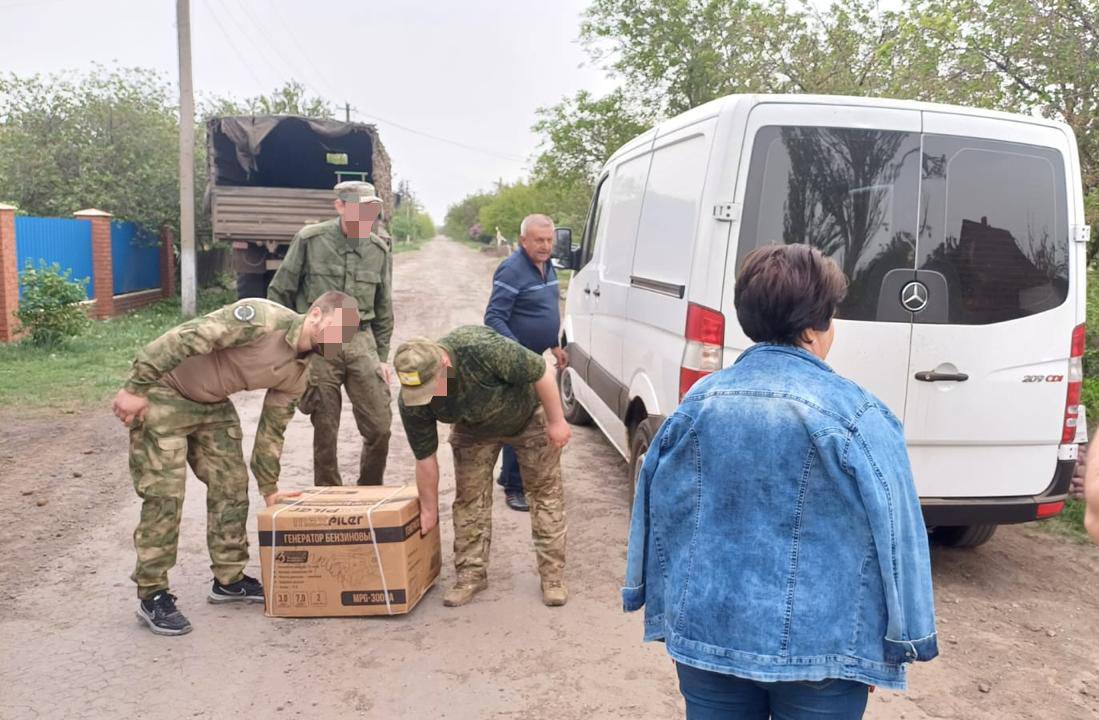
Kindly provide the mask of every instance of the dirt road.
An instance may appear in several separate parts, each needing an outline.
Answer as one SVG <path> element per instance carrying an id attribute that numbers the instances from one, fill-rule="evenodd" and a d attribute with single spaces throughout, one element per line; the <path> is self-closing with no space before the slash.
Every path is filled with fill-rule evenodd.
<path id="1" fill-rule="evenodd" d="M 622 614 L 618 597 L 628 513 L 625 465 L 596 430 L 577 427 L 563 460 L 570 534 L 568 577 L 573 597 L 564 609 L 542 607 L 529 537 L 529 518 L 506 509 L 497 490 L 490 589 L 466 608 L 443 608 L 440 588 L 451 581 L 449 505 L 453 497 L 453 473 L 447 452 L 441 452 L 444 575 L 412 615 L 398 618 L 279 620 L 264 618 L 260 607 L 211 606 L 204 601 L 209 581 L 202 486 L 192 479 L 185 507 L 178 566 L 172 573 L 173 590 L 196 629 L 184 638 L 154 637 L 134 616 L 131 533 L 139 512 L 126 469 L 126 434 L 105 408 L 78 415 L 0 414 L 0 548 L 0 718 L 224 718 L 240 713 L 259 718 L 682 718 L 672 667 L 660 646 L 642 646 L 640 616 Z M 1099 552 L 1028 528 L 1005 528 L 986 546 L 970 552 L 936 550 L 933 561 L 943 657 L 913 670 L 908 694 L 877 692 L 866 717 L 917 720 L 925 718 L 1074 720 L 1099 717 Z M 396 256 L 397 341 L 418 333 L 436 337 L 457 324 L 480 322 L 496 259 L 439 239 L 419 251 Z M 300 414 L 288 429 L 283 488 L 311 485 L 311 427 Z M 411 481 L 411 456 L 396 417 L 387 484 Z M 350 411 L 345 411 L 341 445 L 345 477 L 353 477 L 358 453 Z M 252 392 L 236 398 L 247 436 L 255 426 L 262 396 Z M 248 573 L 259 576 L 257 556 Z M 253 508 L 263 504 L 253 489 Z"/>

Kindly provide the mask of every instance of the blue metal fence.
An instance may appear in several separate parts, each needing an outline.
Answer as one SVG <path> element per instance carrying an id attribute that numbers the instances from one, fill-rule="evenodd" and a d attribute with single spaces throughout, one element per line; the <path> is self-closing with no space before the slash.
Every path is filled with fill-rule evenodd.
<path id="1" fill-rule="evenodd" d="M 111 226 L 113 289 L 115 295 L 151 289 L 160 287 L 160 247 L 159 240 L 156 236 L 141 229 L 132 222 L 112 221 Z"/>
<path id="2" fill-rule="evenodd" d="M 88 278 L 87 295 L 89 299 L 94 297 L 94 280 L 92 259 L 91 226 L 89 222 L 75 219 L 16 216 L 15 221 L 17 263 L 20 273 L 24 270 L 28 259 L 38 269 L 41 260 L 48 264 L 59 263 L 62 272 L 71 268 L 73 281 Z"/>

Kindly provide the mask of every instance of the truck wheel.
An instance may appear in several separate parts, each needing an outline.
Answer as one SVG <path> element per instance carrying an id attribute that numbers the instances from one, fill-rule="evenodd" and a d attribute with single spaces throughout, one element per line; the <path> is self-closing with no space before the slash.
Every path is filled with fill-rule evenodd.
<path id="1" fill-rule="evenodd" d="M 658 427 L 653 420 L 646 418 L 638 426 L 633 434 L 630 445 L 629 477 L 630 481 L 630 506 L 632 507 L 636 492 L 637 483 L 644 460 Z"/>
<path id="2" fill-rule="evenodd" d="M 566 421 L 574 425 L 583 426 L 590 425 L 592 420 L 589 414 L 575 397 L 573 390 L 571 376 L 565 369 L 558 369 L 557 374 L 557 379 L 560 397 Z"/>
<path id="3" fill-rule="evenodd" d="M 958 548 L 975 547 L 986 543 L 994 534 L 998 525 L 972 525 L 970 526 L 948 526 L 935 528 L 931 534 L 931 538 L 939 545 Z"/>

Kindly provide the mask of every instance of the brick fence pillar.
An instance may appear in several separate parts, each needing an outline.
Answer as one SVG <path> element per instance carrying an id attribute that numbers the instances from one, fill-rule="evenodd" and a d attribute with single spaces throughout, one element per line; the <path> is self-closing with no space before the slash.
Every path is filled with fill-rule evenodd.
<path id="1" fill-rule="evenodd" d="M 160 232 L 161 249 L 160 258 L 160 278 L 162 297 L 166 298 L 173 297 L 176 293 L 176 261 L 173 229 L 167 225 L 163 225 Z"/>
<path id="2" fill-rule="evenodd" d="M 75 217 L 91 221 L 93 279 L 95 302 L 93 314 L 96 319 L 105 319 L 114 316 L 113 274 L 110 221 L 112 214 L 94 208 L 73 213 Z"/>
<path id="3" fill-rule="evenodd" d="M 15 207 L 0 204 L 0 341 L 9 342 L 15 339 L 18 322 L 15 316 L 19 300 L 19 273 L 17 261 L 14 215 Z"/>

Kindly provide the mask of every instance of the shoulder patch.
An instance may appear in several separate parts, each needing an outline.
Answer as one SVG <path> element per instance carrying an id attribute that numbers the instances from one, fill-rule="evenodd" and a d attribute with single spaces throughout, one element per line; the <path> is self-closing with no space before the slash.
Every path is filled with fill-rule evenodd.
<path id="1" fill-rule="evenodd" d="M 242 322 L 251 322 L 256 316 L 256 308 L 250 304 L 242 304 L 233 309 L 233 316 L 238 320 Z"/>

